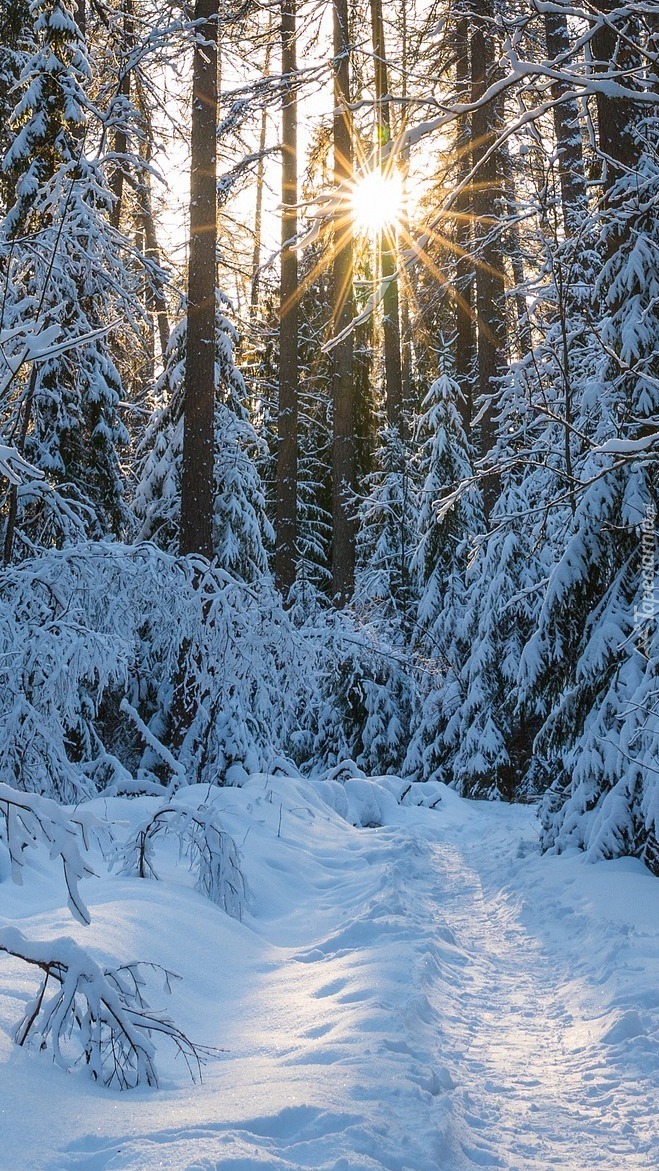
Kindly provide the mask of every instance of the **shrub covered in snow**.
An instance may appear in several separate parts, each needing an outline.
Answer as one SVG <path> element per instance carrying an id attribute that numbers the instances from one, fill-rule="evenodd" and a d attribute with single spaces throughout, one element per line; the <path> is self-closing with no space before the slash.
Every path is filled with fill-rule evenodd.
<path id="1" fill-rule="evenodd" d="M 4 569 L 0 575 L 0 780 L 17 789 L 37 792 L 71 802 L 113 786 L 127 792 L 175 777 L 223 784 L 233 763 L 253 771 L 284 750 L 308 689 L 303 676 L 301 642 L 271 588 L 245 585 L 205 563 L 176 558 L 147 544 L 134 547 L 88 542 Z M 185 724 L 175 748 L 176 760 L 161 742 L 171 737 L 177 685 L 184 690 Z M 138 713 L 138 727 L 129 712 Z"/>
<path id="2" fill-rule="evenodd" d="M 219 825 L 217 810 L 206 804 L 190 805 L 183 801 L 173 799 L 160 805 L 139 824 L 118 852 L 122 873 L 158 878 L 155 862 L 155 842 L 169 835 L 178 839 L 180 853 L 187 858 L 196 877 L 195 888 L 233 917 L 241 919 L 246 899 L 246 888 L 238 851 L 232 837 Z"/>
<path id="3" fill-rule="evenodd" d="M 158 965 L 131 963 L 112 969 L 103 967 L 84 949 L 73 940 L 65 937 L 45 942 L 29 941 L 16 927 L 0 928 L 0 950 L 38 968 L 44 974 L 37 995 L 28 1005 L 16 1032 L 16 1042 L 22 1046 L 31 1042 L 41 1049 L 52 1048 L 54 1062 L 63 1069 L 86 1068 L 94 1080 L 123 1089 L 133 1088 L 141 1084 L 158 1086 L 153 1036 L 167 1037 L 183 1057 L 194 1080 L 199 1075 L 203 1056 L 211 1051 L 195 1045 L 167 1018 L 151 1010 L 145 998 L 143 969 L 150 967 L 157 971 Z M 173 974 L 160 969 L 168 985 Z"/>

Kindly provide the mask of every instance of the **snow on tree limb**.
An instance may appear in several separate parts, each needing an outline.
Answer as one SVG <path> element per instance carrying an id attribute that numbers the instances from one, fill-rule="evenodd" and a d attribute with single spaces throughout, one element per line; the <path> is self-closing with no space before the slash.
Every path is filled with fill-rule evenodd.
<path id="1" fill-rule="evenodd" d="M 86 851 L 86 832 L 91 823 L 88 816 L 82 822 L 71 817 L 54 801 L 34 793 L 22 793 L 0 782 L 0 811 L 4 818 L 4 833 L 11 863 L 12 878 L 19 886 L 22 881 L 21 873 L 27 850 L 43 844 L 48 848 L 52 858 L 60 857 L 68 894 L 68 906 L 74 917 L 85 926 L 90 922 L 89 912 L 79 892 L 78 884 L 82 879 L 93 876 L 94 872 L 83 856 Z"/>
<path id="2" fill-rule="evenodd" d="M 232 838 L 218 823 L 217 810 L 211 805 L 190 806 L 182 801 L 172 800 L 160 806 L 141 823 L 128 840 L 116 853 L 123 874 L 157 878 L 154 854 L 154 843 L 159 838 L 172 833 L 178 838 L 180 852 L 187 856 L 196 874 L 195 888 L 232 916 L 240 920 L 245 906 L 247 893 L 237 848 Z"/>
<path id="3" fill-rule="evenodd" d="M 25 480 L 34 479 L 44 479 L 44 473 L 24 459 L 16 447 L 0 443 L 0 476 L 4 476 L 13 485 L 21 485 Z"/>
<path id="4" fill-rule="evenodd" d="M 0 950 L 40 969 L 44 976 L 37 995 L 28 1005 L 14 1037 L 20 1047 L 31 1041 L 41 1049 L 51 1047 L 56 1064 L 66 1070 L 86 1066 L 91 1077 L 107 1086 L 129 1089 L 144 1084 L 154 1087 L 158 1085 L 153 1036 L 167 1037 L 184 1059 L 193 1082 L 200 1080 L 203 1059 L 215 1053 L 210 1048 L 196 1045 L 167 1018 L 152 1010 L 144 996 L 144 967 L 164 973 L 167 989 L 175 975 L 155 964 L 132 963 L 115 968 L 104 968 L 84 949 L 71 938 L 63 937 L 43 942 L 27 940 L 16 927 L 0 928 Z"/>

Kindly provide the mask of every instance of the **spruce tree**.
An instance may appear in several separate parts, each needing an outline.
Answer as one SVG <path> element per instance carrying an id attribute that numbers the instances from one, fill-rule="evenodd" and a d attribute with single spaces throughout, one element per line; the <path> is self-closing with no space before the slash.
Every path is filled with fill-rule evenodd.
<path id="1" fill-rule="evenodd" d="M 19 81 L 19 98 L 11 119 L 14 134 L 2 164 L 15 185 L 15 197 L 0 227 L 0 245 L 7 267 L 7 295 L 4 300 L 4 329 L 19 321 L 37 331 L 52 327 L 58 345 L 45 355 L 36 352 L 30 375 L 26 365 L 18 365 L 1 406 L 7 432 L 15 437 L 22 452 L 45 473 L 56 491 L 11 491 L 5 537 L 5 559 L 11 558 L 15 532 L 43 544 L 79 533 L 119 533 L 127 521 L 119 453 L 128 436 L 120 418 L 121 378 L 109 347 L 108 332 L 131 315 L 133 282 L 106 222 L 111 200 L 100 159 L 86 154 L 87 119 L 99 117 L 87 92 L 92 74 L 84 40 L 66 0 L 35 0 L 31 7 L 30 46 Z"/>
<path id="2" fill-rule="evenodd" d="M 255 462 L 262 453 L 261 444 L 247 416 L 245 382 L 235 363 L 234 348 L 238 340 L 236 329 L 227 314 L 230 307 L 218 290 L 216 294 L 215 352 L 214 461 L 214 508 L 212 520 L 212 552 L 222 568 L 245 581 L 255 581 L 268 573 L 267 545 L 271 544 L 274 534 L 265 513 L 265 495 Z M 183 443 L 183 412 L 185 377 L 187 319 L 183 318 L 172 332 L 164 370 L 155 388 L 163 404 L 156 409 L 140 449 L 141 467 L 134 502 L 134 509 L 140 525 L 139 536 L 141 540 L 153 540 L 163 549 L 174 552 L 178 546 Z"/>
<path id="3" fill-rule="evenodd" d="M 643 149 L 636 173 L 620 177 L 611 191 L 600 244 L 605 259 L 594 298 L 601 325 L 593 345 L 590 377 L 583 390 L 577 430 L 588 439 L 577 463 L 581 488 L 564 547 L 550 577 L 536 632 L 524 655 L 521 680 L 526 704 L 536 703 L 546 717 L 537 743 L 557 756 L 561 768 L 544 805 L 545 845 L 560 850 L 572 844 L 588 849 L 593 857 L 640 852 L 656 868 L 657 814 L 657 636 L 656 576 L 657 454 L 659 291 L 654 258 L 659 240 L 654 205 L 659 187 L 657 122 L 651 119 L 638 131 Z"/>
<path id="4" fill-rule="evenodd" d="M 419 582 L 419 593 L 414 644 L 425 665 L 420 684 L 420 703 L 403 771 L 419 780 L 450 779 L 444 733 L 456 699 L 460 659 L 465 653 L 461 632 L 466 570 L 484 523 L 481 493 L 472 483 L 473 469 L 469 446 L 463 429 L 461 391 L 456 381 L 444 373 L 432 385 L 426 396 L 418 429 L 421 443 L 420 473 L 424 482 L 419 494 L 419 535 L 412 565 Z M 454 504 L 445 504 L 453 493 L 456 497 Z"/>

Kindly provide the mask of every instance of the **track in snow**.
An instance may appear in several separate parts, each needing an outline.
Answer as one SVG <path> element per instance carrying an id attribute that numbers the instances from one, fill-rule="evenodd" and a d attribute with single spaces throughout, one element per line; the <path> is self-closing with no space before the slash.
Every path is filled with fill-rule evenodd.
<path id="1" fill-rule="evenodd" d="M 464 1142 L 464 1153 L 477 1165 L 494 1165 L 513 1171 L 544 1171 L 557 1166 L 566 1171 L 620 1171 L 657 1167 L 657 1084 L 645 1084 L 603 1042 L 592 1011 L 593 990 L 568 977 L 564 956 L 550 954 L 522 922 L 520 896 L 491 886 L 486 891 L 472 861 L 493 864 L 487 854 L 493 847 L 487 836 L 471 841 L 469 850 L 446 844 L 434 851 L 443 919 L 471 960 L 452 990 L 453 1039 L 465 1130 L 477 1138 L 474 1146 Z"/>
<path id="2" fill-rule="evenodd" d="M 194 1035 L 226 1048 L 226 1056 L 206 1069 L 204 1084 L 193 1092 L 174 1076 L 158 1094 L 111 1095 L 38 1067 L 32 1054 L 14 1062 L 14 1091 L 26 1102 L 38 1075 L 49 1102 L 49 1150 L 43 1150 L 44 1123 L 30 1110 L 21 1121 L 24 1142 L 14 1142 L 11 1171 L 453 1171 L 491 1167 L 515 1171 L 656 1171 L 659 1001 L 651 963 L 659 957 L 657 919 L 649 919 L 646 936 L 624 907 L 618 928 L 583 902 L 591 887 L 599 897 L 612 873 L 614 889 L 656 894 L 655 880 L 525 855 L 535 835 L 531 811 L 467 804 L 445 789 L 437 811 L 389 805 L 382 828 L 357 830 L 335 815 L 305 782 L 254 778 L 243 790 L 225 790 L 227 828 L 243 841 L 248 882 L 255 894 L 255 916 L 238 925 L 189 893 L 164 884 L 126 883 L 126 925 L 131 937 L 138 922 L 146 955 L 156 946 L 153 924 L 166 923 L 172 955 L 184 940 L 188 981 L 199 1005 Z M 123 913 L 111 881 L 92 915 L 102 938 Z"/>

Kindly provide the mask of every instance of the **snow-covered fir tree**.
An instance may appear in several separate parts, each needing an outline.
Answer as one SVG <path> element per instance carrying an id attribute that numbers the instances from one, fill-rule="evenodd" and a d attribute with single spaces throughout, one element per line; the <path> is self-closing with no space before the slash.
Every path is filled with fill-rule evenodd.
<path id="1" fill-rule="evenodd" d="M 0 158 L 4 157 L 12 139 L 10 121 L 15 105 L 15 90 L 22 71 L 27 37 L 29 12 L 23 0 L 5 0 L 0 10 L 0 44 L 2 48 L 0 55 Z M 0 215 L 4 215 L 15 196 L 15 184 L 11 175 L 0 167 Z"/>
<path id="2" fill-rule="evenodd" d="M 644 146 L 636 174 L 619 179 L 603 228 L 602 249 L 606 258 L 595 294 L 601 322 L 594 342 L 590 381 L 583 388 L 577 431 L 587 439 L 578 462 L 579 489 L 574 515 L 561 555 L 551 574 L 535 634 L 525 652 L 522 664 L 522 694 L 546 717 L 537 744 L 553 753 L 561 767 L 544 805 L 545 845 L 560 850 L 576 844 L 598 857 L 640 852 L 656 867 L 658 760 L 656 555 L 658 374 L 659 296 L 655 259 L 659 240 L 655 207 L 659 191 L 656 121 L 643 126 Z"/>
<path id="3" fill-rule="evenodd" d="M 128 437 L 118 410 L 122 395 L 121 378 L 110 347 L 109 335 L 121 320 L 124 340 L 130 332 L 134 283 L 106 220 L 111 198 L 100 159 L 86 156 L 86 126 L 92 106 L 87 94 L 91 73 L 85 43 L 69 5 L 62 0 L 36 0 L 30 7 L 30 44 L 18 85 L 19 99 L 11 118 L 13 137 L 3 161 L 3 170 L 13 181 L 15 196 L 0 228 L 0 247 L 8 273 L 3 309 L 3 331 L 28 324 L 36 331 L 49 327 L 54 345 L 31 355 L 31 365 L 15 352 L 0 408 L 5 431 L 14 438 L 29 460 L 46 473 L 49 488 L 32 485 L 18 492 L 15 504 L 9 503 L 10 523 L 27 546 L 61 541 L 72 535 L 118 533 L 127 520 L 120 452 Z"/>
<path id="4" fill-rule="evenodd" d="M 355 591 L 355 604 L 396 622 L 410 623 L 416 590 L 412 562 L 416 541 L 417 504 L 415 479 L 412 474 L 407 447 L 397 429 L 386 427 L 381 432 L 380 445 L 375 457 L 376 468 L 367 478 L 367 493 L 358 508 L 359 526 Z"/>
<path id="5" fill-rule="evenodd" d="M 215 429 L 215 478 L 214 549 L 221 567 L 245 581 L 256 580 L 268 573 L 267 547 L 273 540 L 273 531 L 265 512 L 265 496 L 256 461 L 262 453 L 261 442 L 249 420 L 245 404 L 246 392 L 244 380 L 233 359 L 238 337 L 235 326 L 228 316 L 230 305 L 218 289 L 216 296 Z M 175 551 L 178 544 L 185 374 L 186 322 L 184 317 L 172 332 L 164 369 L 154 391 L 163 404 L 156 409 L 141 446 L 142 463 L 134 500 L 134 509 L 140 525 L 139 539 L 155 541 L 163 549 Z"/>
<path id="6" fill-rule="evenodd" d="M 459 410 L 460 388 L 446 372 L 432 384 L 422 405 L 423 409 L 418 428 L 421 445 L 419 470 L 423 480 L 419 501 L 419 538 L 412 565 L 420 584 L 414 642 L 425 664 L 420 687 L 421 699 L 403 770 L 419 780 L 449 779 L 443 734 L 459 690 L 459 662 L 465 651 L 461 638 L 466 568 L 484 523 L 480 492 L 473 482 L 473 465 Z M 446 505 L 452 494 L 455 502 Z"/>

